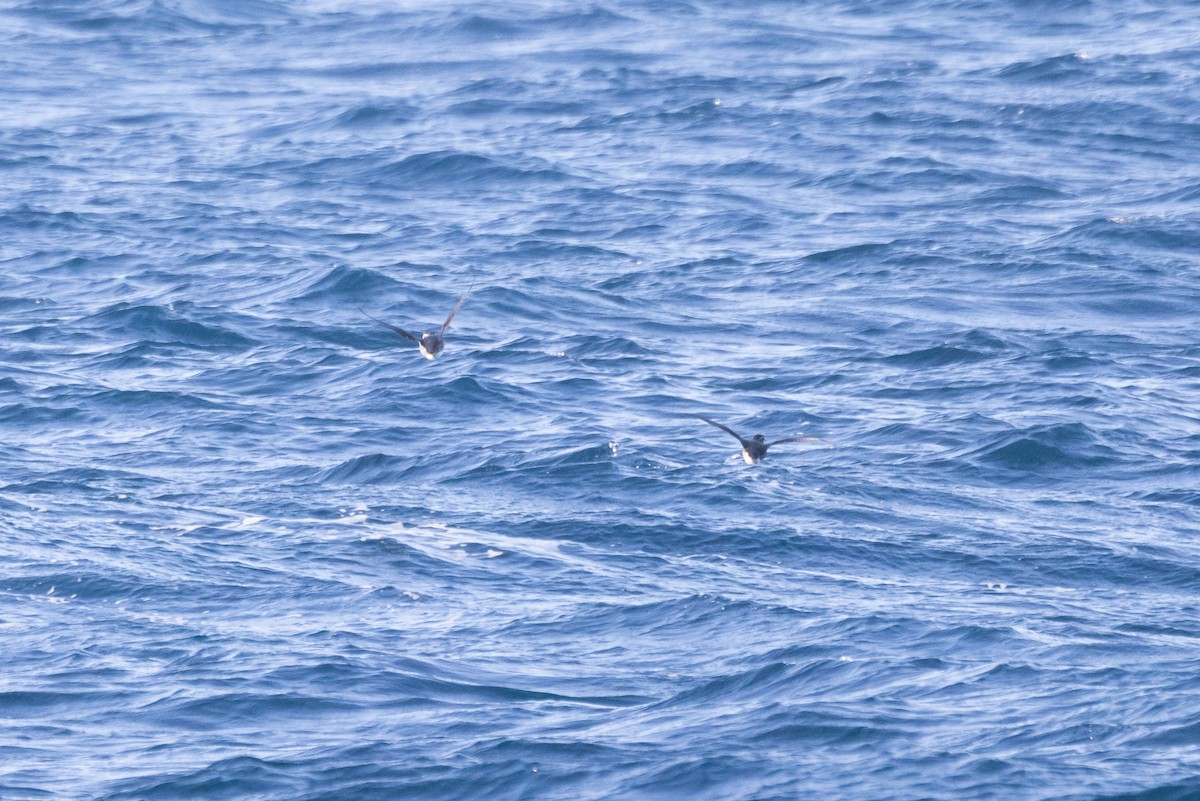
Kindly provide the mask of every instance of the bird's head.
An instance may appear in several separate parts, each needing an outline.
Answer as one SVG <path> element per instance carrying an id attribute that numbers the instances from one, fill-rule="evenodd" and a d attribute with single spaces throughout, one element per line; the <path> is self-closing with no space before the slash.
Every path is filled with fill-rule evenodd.
<path id="1" fill-rule="evenodd" d="M 752 437 L 754 441 L 760 443 L 765 443 L 765 436 L 761 434 L 756 434 Z"/>

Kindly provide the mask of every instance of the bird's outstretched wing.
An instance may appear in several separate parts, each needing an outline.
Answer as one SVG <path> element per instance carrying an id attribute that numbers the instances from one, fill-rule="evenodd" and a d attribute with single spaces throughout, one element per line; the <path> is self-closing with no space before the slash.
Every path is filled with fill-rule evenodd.
<path id="1" fill-rule="evenodd" d="M 360 307 L 360 311 L 367 317 L 384 326 L 401 336 L 411 341 L 415 342 L 419 341 L 417 337 L 405 330 L 399 327 L 376 318 L 368 313 Z"/>
<path id="2" fill-rule="evenodd" d="M 824 441 L 818 437 L 791 437 L 782 439 L 769 443 L 767 447 L 772 447 L 778 444 L 790 442 L 819 441 Z"/>
<path id="3" fill-rule="evenodd" d="M 705 416 L 697 414 L 693 414 L 692 416 L 710 424 L 726 432 L 740 441 L 738 442 L 745 444 L 746 440 L 729 427 L 715 421 Z"/>
<path id="4" fill-rule="evenodd" d="M 457 303 L 444 322 L 441 329 L 443 334 L 449 326 L 454 317 L 466 299 L 473 289 L 474 281 L 473 279 L 472 282 L 468 289 L 460 298 Z"/>

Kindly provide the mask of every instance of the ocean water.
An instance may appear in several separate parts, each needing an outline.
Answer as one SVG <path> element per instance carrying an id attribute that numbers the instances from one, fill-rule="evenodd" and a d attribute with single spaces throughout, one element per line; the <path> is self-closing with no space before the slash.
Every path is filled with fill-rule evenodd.
<path id="1" fill-rule="evenodd" d="M 339 0 L 0 0 L 0 799 L 540 800 L 1031 799 L 1178 801 L 1200 797 L 1200 28 L 1195 3 L 902 0 L 821 3 L 654 0 L 521 3 Z M 436 362 L 364 314 L 416 331 L 434 330 L 470 287 Z M 691 415 L 704 414 L 749 436 L 821 438 L 779 445 L 757 466 L 742 462 L 735 439 Z"/>

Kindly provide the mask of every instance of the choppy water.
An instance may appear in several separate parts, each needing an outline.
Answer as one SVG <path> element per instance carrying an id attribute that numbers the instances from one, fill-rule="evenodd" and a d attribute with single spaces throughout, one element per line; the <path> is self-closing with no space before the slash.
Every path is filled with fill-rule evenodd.
<path id="1" fill-rule="evenodd" d="M 1182 799 L 1200 797 L 1200 338 L 1200 70 L 1200 26 L 1193 3 L 845 2 L 831 4 L 609 0 L 599 3 L 272 2 L 268 0 L 7 0 L 0 11 L 0 799 L 146 799 Z M 825 441 L 778 446 L 760 466 L 742 464 L 734 440 L 690 415 L 698 412 L 771 439 L 802 434 Z M 474 280 L 435 363 L 359 311 L 419 330 L 436 326 Z"/>

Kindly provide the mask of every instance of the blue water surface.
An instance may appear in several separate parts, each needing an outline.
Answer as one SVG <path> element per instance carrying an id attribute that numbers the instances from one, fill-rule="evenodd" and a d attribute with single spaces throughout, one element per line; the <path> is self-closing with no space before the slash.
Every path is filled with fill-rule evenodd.
<path id="1" fill-rule="evenodd" d="M 902 0 L 819 3 L 652 0 L 511 3 L 356 0 L 0 0 L 0 760 L 0 799 L 529 800 L 1037 799 L 1167 801 L 1200 798 L 1200 23 L 1194 3 Z M 436 362 L 363 312 L 413 331 L 435 330 L 471 286 Z M 735 439 L 691 415 L 704 414 L 749 436 L 821 438 L 776 446 L 760 465 L 743 464 Z"/>

